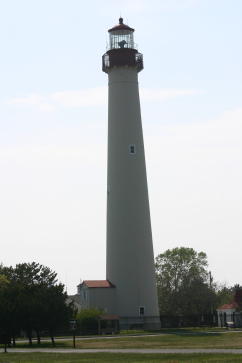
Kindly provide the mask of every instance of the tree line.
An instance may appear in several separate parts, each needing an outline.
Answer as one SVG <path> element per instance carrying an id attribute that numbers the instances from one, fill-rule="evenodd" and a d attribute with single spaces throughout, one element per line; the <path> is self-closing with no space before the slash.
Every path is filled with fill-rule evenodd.
<path id="1" fill-rule="evenodd" d="M 50 336 L 53 344 L 55 332 L 68 332 L 70 319 L 76 319 L 78 330 L 89 331 L 100 314 L 100 311 L 93 310 L 76 313 L 74 306 L 66 304 L 67 294 L 64 289 L 64 285 L 57 280 L 57 273 L 37 262 L 17 264 L 14 268 L 0 265 L 0 337 L 4 334 L 10 338 L 15 346 L 15 338 L 23 333 L 27 336 L 30 344 L 32 344 L 32 335 L 34 331 L 40 345 L 42 334 Z M 242 287 L 238 285 L 232 287 L 222 286 L 214 282 L 212 275 L 208 268 L 207 255 L 203 252 L 197 252 L 191 248 L 179 247 L 160 253 L 155 260 L 155 265 L 161 323 L 161 327 L 176 326 L 198 326 L 204 324 L 209 325 L 216 324 L 216 310 L 218 306 L 235 300 L 238 305 L 238 310 L 242 311 Z"/>
<path id="2" fill-rule="evenodd" d="M 173 249 L 169 249 L 163 253 L 158 255 L 155 260 L 155 265 L 159 305 L 161 320 L 163 326 L 187 325 L 216 324 L 217 315 L 216 310 L 221 304 L 229 303 L 236 298 L 240 309 L 242 310 L 242 294 L 241 296 L 242 287 L 238 285 L 232 287 L 222 286 L 214 282 L 211 272 L 208 269 L 207 255 L 203 252 L 196 252 L 193 248 L 178 247 Z"/>
<path id="3" fill-rule="evenodd" d="M 47 267 L 35 262 L 30 263 L 22 263 L 18 264 L 14 267 L 6 267 L 0 264 L 0 334 L 7 336 L 12 339 L 13 345 L 15 345 L 15 337 L 20 335 L 21 332 L 25 332 L 30 344 L 32 344 L 32 333 L 35 331 L 39 345 L 41 341 L 41 333 L 46 331 L 51 338 L 53 345 L 55 344 L 54 337 L 57 330 L 67 328 L 70 320 L 74 313 L 73 307 L 66 305 L 67 294 L 64 290 L 64 285 L 57 282 L 57 274 Z"/>

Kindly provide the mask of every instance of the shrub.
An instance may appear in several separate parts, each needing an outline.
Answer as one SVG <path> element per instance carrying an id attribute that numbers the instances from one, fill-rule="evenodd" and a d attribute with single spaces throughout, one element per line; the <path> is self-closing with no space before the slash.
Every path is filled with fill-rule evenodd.
<path id="1" fill-rule="evenodd" d="M 94 309 L 84 309 L 79 312 L 76 319 L 77 321 L 77 325 L 80 330 L 81 334 L 98 334 L 98 319 L 102 312 L 101 310 L 96 309 L 92 308 Z"/>

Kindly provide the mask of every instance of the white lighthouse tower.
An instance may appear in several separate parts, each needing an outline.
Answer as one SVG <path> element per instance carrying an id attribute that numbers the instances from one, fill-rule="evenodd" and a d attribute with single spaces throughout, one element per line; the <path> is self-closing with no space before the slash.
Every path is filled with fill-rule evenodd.
<path id="1" fill-rule="evenodd" d="M 115 288 L 115 292 L 112 307 L 108 312 L 119 315 L 121 328 L 129 328 L 135 326 L 141 326 L 156 329 L 160 327 L 160 323 L 155 279 L 152 237 L 146 171 L 140 105 L 138 83 L 138 74 L 143 68 L 143 56 L 138 51 L 133 38 L 134 29 L 124 24 L 121 17 L 118 25 L 109 30 L 110 37 L 108 50 L 103 56 L 103 71 L 108 74 L 109 84 L 108 113 L 108 165 L 107 188 L 107 247 L 106 278 Z"/>

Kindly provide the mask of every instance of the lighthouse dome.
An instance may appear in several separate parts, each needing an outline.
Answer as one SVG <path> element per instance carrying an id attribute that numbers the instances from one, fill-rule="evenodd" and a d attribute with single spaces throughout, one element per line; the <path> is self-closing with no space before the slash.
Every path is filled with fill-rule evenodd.
<path id="1" fill-rule="evenodd" d="M 110 32 L 122 30 L 127 30 L 133 32 L 134 32 L 134 29 L 123 23 L 123 19 L 121 16 L 119 19 L 119 24 L 115 26 L 108 30 L 108 32 Z"/>

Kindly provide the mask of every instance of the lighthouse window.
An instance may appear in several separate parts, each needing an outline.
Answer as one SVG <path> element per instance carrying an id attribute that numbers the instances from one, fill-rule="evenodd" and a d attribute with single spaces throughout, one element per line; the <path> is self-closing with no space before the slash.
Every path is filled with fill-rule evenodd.
<path id="1" fill-rule="evenodd" d="M 117 48 L 115 49 L 124 48 L 134 48 L 134 45 L 133 34 L 126 30 L 118 30 L 120 31 L 115 31 L 115 35 L 114 32 L 110 32 L 110 48 L 112 49 Z"/>
<path id="2" fill-rule="evenodd" d="M 142 316 L 145 314 L 145 309 L 142 305 L 140 308 L 139 306 L 139 315 Z"/>
<path id="3" fill-rule="evenodd" d="M 134 144 L 130 145 L 129 146 L 129 153 L 131 154 L 135 154 L 136 152 L 136 148 Z"/>

